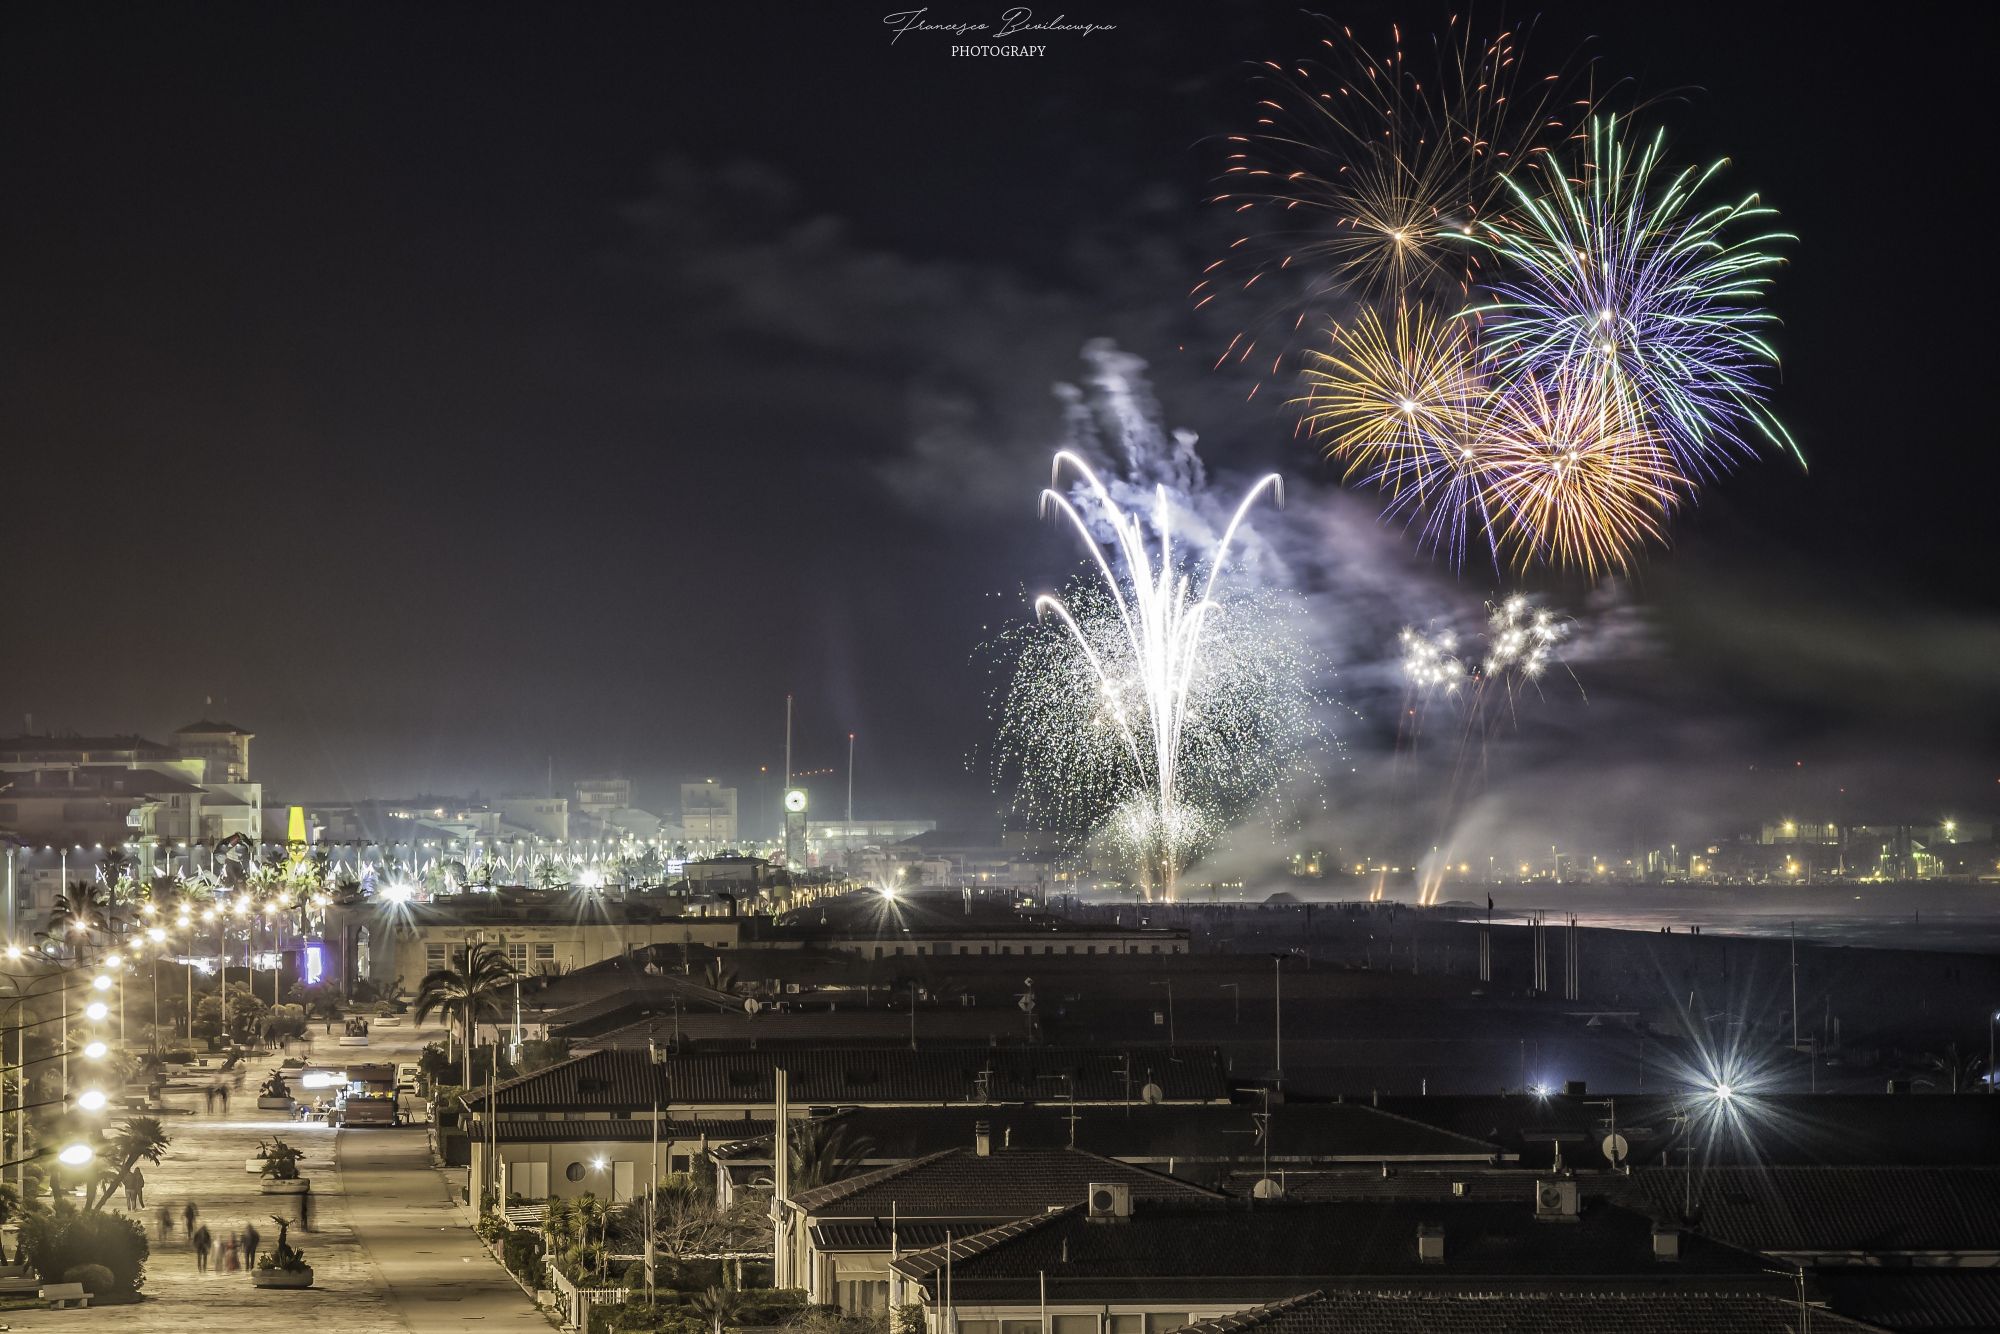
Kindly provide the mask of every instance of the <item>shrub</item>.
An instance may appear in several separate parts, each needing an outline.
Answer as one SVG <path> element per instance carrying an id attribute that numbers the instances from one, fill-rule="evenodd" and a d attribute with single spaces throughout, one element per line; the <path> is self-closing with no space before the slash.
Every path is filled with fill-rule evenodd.
<path id="1" fill-rule="evenodd" d="M 508 1233 L 501 1241 L 503 1262 L 509 1270 L 526 1283 L 537 1287 L 542 1286 L 544 1244 L 535 1233 L 514 1231 Z"/>
<path id="2" fill-rule="evenodd" d="M 55 1212 L 29 1215 L 22 1225 L 21 1244 L 31 1262 L 42 1274 L 65 1274 L 77 1266 L 93 1265 L 105 1268 L 112 1277 L 111 1291 L 135 1291 L 142 1285 L 149 1244 L 143 1225 L 122 1214 L 80 1213 L 70 1208 L 60 1208 Z"/>
<path id="3" fill-rule="evenodd" d="M 498 1212 L 490 1211 L 481 1216 L 476 1225 L 475 1231 L 482 1241 L 492 1244 L 499 1242 L 510 1230 L 505 1217 Z"/>
<path id="4" fill-rule="evenodd" d="M 102 1264 L 86 1263 L 73 1266 L 63 1273 L 63 1281 L 80 1284 L 93 1296 L 102 1296 L 110 1294 L 117 1290 L 115 1278 L 111 1271 Z"/>

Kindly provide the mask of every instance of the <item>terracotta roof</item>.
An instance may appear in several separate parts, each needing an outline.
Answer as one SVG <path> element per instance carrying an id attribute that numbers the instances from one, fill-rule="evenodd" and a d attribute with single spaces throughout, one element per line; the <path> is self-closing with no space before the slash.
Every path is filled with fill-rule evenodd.
<path id="1" fill-rule="evenodd" d="M 1209 1202 L 1222 1199 L 1217 1193 L 1168 1176 L 1079 1149 L 997 1149 L 983 1157 L 969 1147 L 948 1150 L 794 1195 L 790 1203 L 806 1213 L 821 1217 L 866 1218 L 897 1216 L 916 1218 L 1016 1219 L 1081 1202 L 1093 1182 L 1129 1184 L 1135 1199 Z"/>
<path id="2" fill-rule="evenodd" d="M 219 734 L 249 736 L 255 736 L 253 732 L 230 723 L 205 720 L 201 720 L 176 729 L 176 734 Z"/>
<path id="3" fill-rule="evenodd" d="M 500 1141 L 510 1143 L 572 1143 L 599 1140 L 614 1142 L 650 1142 L 654 1132 L 649 1120 L 501 1120 L 494 1127 Z M 769 1133 L 770 1121 L 717 1118 L 663 1120 L 658 1131 L 661 1141 L 701 1139 L 721 1140 L 744 1134 Z"/>
<path id="4" fill-rule="evenodd" d="M 1186 1326 L 1182 1334 L 1416 1334 L 1706 1334 L 1796 1334 L 1802 1325 L 1797 1305 L 1771 1295 L 1727 1291 L 1705 1292 L 1678 1289 L 1663 1291 L 1554 1292 L 1312 1291 L 1229 1316 Z M 1874 1328 L 1816 1309 L 1811 1313 L 1811 1329 L 1829 1334 L 1854 1334 Z"/>

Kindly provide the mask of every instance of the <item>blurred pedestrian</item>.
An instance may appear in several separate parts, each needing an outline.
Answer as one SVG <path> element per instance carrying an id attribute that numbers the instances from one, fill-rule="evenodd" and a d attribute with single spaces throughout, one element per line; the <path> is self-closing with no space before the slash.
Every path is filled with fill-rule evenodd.
<path id="1" fill-rule="evenodd" d="M 193 1201 L 189 1201 L 184 1207 L 183 1216 L 185 1228 L 191 1239 L 194 1232 L 198 1213 L 198 1207 Z"/>
<path id="2" fill-rule="evenodd" d="M 164 1242 L 172 1236 L 174 1221 L 173 1212 L 169 1205 L 162 1204 L 158 1209 L 156 1217 L 159 1239 Z"/>
<path id="3" fill-rule="evenodd" d="M 246 1222 L 243 1235 L 244 1261 L 246 1268 L 254 1269 L 261 1242 L 261 1235 L 253 1222 Z"/>
<path id="4" fill-rule="evenodd" d="M 238 1242 L 236 1236 L 225 1237 L 222 1243 L 220 1260 L 218 1266 L 221 1271 L 232 1273 L 239 1272 L 240 1268 Z"/>
<path id="5" fill-rule="evenodd" d="M 136 1213 L 144 1208 L 144 1189 L 145 1179 L 141 1170 L 136 1165 L 123 1177 L 128 1210 Z"/>
<path id="6" fill-rule="evenodd" d="M 189 1235 L 194 1252 L 198 1273 L 206 1273 L 208 1269 L 212 1240 L 212 1236 L 206 1224 L 201 1224 Z"/>
<path id="7" fill-rule="evenodd" d="M 228 1111 L 229 1095 L 229 1091 L 227 1087 L 223 1086 L 219 1086 L 217 1090 L 223 1114 L 227 1115 Z"/>

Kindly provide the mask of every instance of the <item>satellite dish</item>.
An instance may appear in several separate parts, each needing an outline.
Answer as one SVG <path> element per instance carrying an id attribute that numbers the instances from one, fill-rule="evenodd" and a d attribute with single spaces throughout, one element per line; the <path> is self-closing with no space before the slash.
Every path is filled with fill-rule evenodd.
<path id="1" fill-rule="evenodd" d="M 1629 1155 L 1629 1144 L 1624 1136 L 1612 1132 L 1604 1138 L 1601 1145 L 1606 1160 L 1614 1167 L 1621 1165 Z"/>
<path id="2" fill-rule="evenodd" d="M 1270 1178 L 1266 1177 L 1258 1180 L 1253 1187 L 1253 1198 L 1262 1200 L 1281 1199 L 1284 1195 L 1284 1188 L 1280 1182 Z"/>
<path id="3" fill-rule="evenodd" d="M 1140 1095 L 1141 1101 L 1152 1106 L 1164 1101 L 1164 1091 L 1158 1084 L 1150 1081 L 1141 1088 Z"/>
<path id="4" fill-rule="evenodd" d="M 743 1007 L 747 1015 L 753 1016 L 761 1011 L 762 1004 L 755 996 L 744 998 Z"/>

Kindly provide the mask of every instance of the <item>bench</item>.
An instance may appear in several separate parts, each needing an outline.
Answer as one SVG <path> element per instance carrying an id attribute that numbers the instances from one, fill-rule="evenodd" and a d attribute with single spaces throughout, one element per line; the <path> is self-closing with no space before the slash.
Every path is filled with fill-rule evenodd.
<path id="1" fill-rule="evenodd" d="M 55 1309 L 62 1309 L 73 1304 L 86 1309 L 90 1304 L 91 1296 L 81 1283 L 42 1284 L 39 1297 Z"/>

